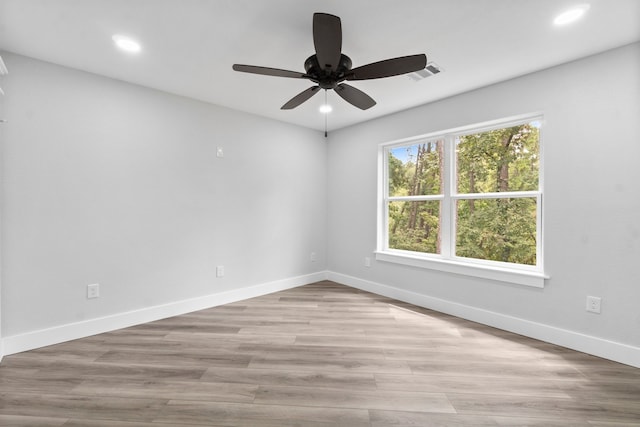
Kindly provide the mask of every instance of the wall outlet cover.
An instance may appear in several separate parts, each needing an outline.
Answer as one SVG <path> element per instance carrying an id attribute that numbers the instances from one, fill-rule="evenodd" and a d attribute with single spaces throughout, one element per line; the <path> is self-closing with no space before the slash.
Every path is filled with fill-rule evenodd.
<path id="1" fill-rule="evenodd" d="M 225 272 L 224 271 L 224 266 L 220 265 L 216 267 L 216 277 L 224 277 Z"/>
<path id="2" fill-rule="evenodd" d="M 87 285 L 87 297 L 88 299 L 97 298 L 100 296 L 99 293 L 99 284 L 91 284 Z"/>
<path id="3" fill-rule="evenodd" d="M 601 298 L 599 297 L 591 296 L 587 296 L 586 309 L 589 312 L 591 312 L 599 314 L 601 313 Z"/>

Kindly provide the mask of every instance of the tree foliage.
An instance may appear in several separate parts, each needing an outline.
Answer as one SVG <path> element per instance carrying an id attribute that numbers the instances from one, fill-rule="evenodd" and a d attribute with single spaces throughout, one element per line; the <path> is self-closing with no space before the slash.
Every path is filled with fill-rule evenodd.
<path id="1" fill-rule="evenodd" d="M 457 256 L 531 265 L 536 264 L 536 197 L 500 197 L 499 193 L 508 192 L 537 191 L 539 176 L 539 126 L 534 122 L 485 132 L 457 136 L 455 143 L 456 187 L 459 197 L 452 207 L 456 232 L 455 241 L 455 252 Z M 388 160 L 389 193 L 390 197 L 441 195 L 443 190 L 444 141 L 431 141 L 390 150 Z M 440 253 L 441 237 L 440 229 L 442 208 L 440 200 L 397 200 L 389 202 L 389 248 L 431 253 Z M 477 196 L 483 193 L 494 193 L 489 198 Z"/>

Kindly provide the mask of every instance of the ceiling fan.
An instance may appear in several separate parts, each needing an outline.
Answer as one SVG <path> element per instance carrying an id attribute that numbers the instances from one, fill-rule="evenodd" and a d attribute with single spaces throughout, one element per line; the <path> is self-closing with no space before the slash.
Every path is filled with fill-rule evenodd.
<path id="1" fill-rule="evenodd" d="M 365 110 L 372 107 L 377 103 L 370 96 L 356 88 L 342 82 L 349 81 L 375 79 L 399 75 L 414 72 L 425 68 L 427 60 L 426 55 L 422 54 L 399 57 L 368 64 L 352 69 L 352 61 L 348 56 L 342 53 L 342 32 L 341 21 L 339 17 L 324 13 L 314 13 L 313 18 L 313 40 L 316 53 L 308 58 L 304 63 L 305 73 L 266 67 L 238 64 L 232 65 L 235 71 L 272 76 L 303 79 L 307 79 L 317 84 L 303 91 L 284 104 L 281 108 L 285 110 L 293 109 L 309 99 L 321 89 L 327 90 L 332 89 L 343 99 L 358 108 Z"/>

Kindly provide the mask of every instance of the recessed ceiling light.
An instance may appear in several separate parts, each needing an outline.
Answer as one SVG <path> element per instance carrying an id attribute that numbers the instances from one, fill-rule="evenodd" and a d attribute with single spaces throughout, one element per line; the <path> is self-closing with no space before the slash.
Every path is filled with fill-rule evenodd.
<path id="1" fill-rule="evenodd" d="M 581 18 L 590 8 L 590 4 L 582 4 L 567 10 L 556 16 L 553 22 L 557 26 L 561 26 L 569 24 L 574 22 Z"/>
<path id="2" fill-rule="evenodd" d="M 332 110 L 332 109 L 331 105 L 325 104 L 324 104 L 320 106 L 319 111 L 322 113 L 326 114 L 331 112 Z"/>
<path id="3" fill-rule="evenodd" d="M 126 36 L 115 34 L 112 38 L 117 47 L 122 50 L 128 52 L 133 53 L 138 53 L 141 49 L 141 45 L 136 41 Z"/>

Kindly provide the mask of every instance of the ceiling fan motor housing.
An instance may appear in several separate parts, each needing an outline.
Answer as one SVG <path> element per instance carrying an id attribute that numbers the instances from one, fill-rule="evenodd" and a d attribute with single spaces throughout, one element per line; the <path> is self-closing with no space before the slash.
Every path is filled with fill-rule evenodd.
<path id="1" fill-rule="evenodd" d="M 345 80 L 352 66 L 352 61 L 347 55 L 341 54 L 339 63 L 337 69 L 335 70 L 328 69 L 324 70 L 320 67 L 317 56 L 315 54 L 306 59 L 304 64 L 305 70 L 310 80 L 316 83 L 323 89 L 335 89 L 339 83 Z"/>

